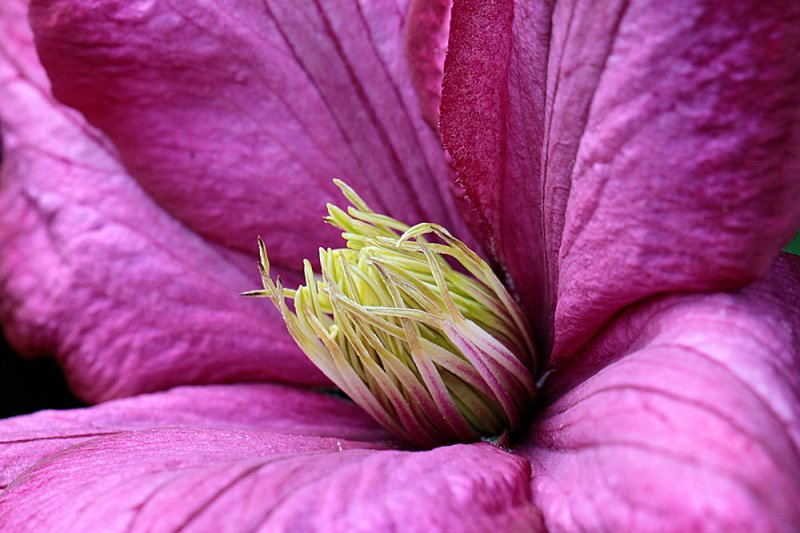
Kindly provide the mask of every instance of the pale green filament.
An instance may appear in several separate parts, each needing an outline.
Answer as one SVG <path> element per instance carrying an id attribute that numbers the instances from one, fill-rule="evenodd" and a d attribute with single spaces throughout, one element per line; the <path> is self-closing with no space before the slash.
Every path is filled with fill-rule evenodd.
<path id="1" fill-rule="evenodd" d="M 488 264 L 442 227 L 428 222 L 410 227 L 390 217 L 373 212 L 349 186 L 334 180 L 352 205 L 346 212 L 330 204 L 325 221 L 342 230 L 347 249 L 319 249 L 320 275 L 315 275 L 309 261 L 304 262 L 305 284 L 293 291 L 283 288 L 280 279 L 271 280 L 266 247 L 259 238 L 260 266 L 264 289 L 245 294 L 269 297 L 277 307 L 295 341 L 322 372 L 386 428 L 405 439 L 424 446 L 495 437 L 517 428 L 520 416 L 535 392 L 532 374 L 533 348 L 524 317 Z M 452 267 L 447 258 L 460 264 L 466 273 Z M 293 311 L 287 304 L 286 298 L 294 299 Z"/>

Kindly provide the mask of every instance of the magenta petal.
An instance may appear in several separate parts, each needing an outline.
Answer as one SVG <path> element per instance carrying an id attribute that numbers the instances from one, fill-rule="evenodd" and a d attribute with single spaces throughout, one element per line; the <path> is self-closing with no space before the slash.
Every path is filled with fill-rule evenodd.
<path id="1" fill-rule="evenodd" d="M 97 437 L 166 426 L 172 427 L 251 430 L 347 439 L 353 441 L 390 442 L 389 436 L 369 417 L 353 403 L 328 395 L 295 389 L 288 386 L 264 384 L 246 385 L 214 385 L 176 388 L 170 391 L 112 401 L 90 408 L 61 411 L 46 411 L 0 421 L 0 487 L 5 487 L 42 459 Z"/>
<path id="2" fill-rule="evenodd" d="M 699 3 L 683 0 L 672 2 L 608 2 L 599 7 L 591 2 L 556 2 L 551 13 L 541 2 L 464 2 L 454 5 L 442 107 L 442 134 L 460 177 L 490 227 L 492 250 L 504 263 L 543 333 L 555 315 L 555 358 L 572 353 L 624 306 L 656 293 L 683 290 L 709 290 L 739 287 L 765 273 L 800 222 L 794 199 L 800 194 L 798 132 L 800 117 L 800 54 L 800 4 L 793 1 Z"/>
<path id="3" fill-rule="evenodd" d="M 796 305 L 800 294 L 800 257 L 783 258 L 767 278 L 738 293 L 701 296 L 675 296 L 655 300 L 623 314 L 589 347 L 583 365 L 602 367 L 614 353 L 621 356 L 597 373 L 596 368 L 582 368 L 589 377 L 548 407 L 528 435 L 529 443 L 523 452 L 534 463 L 533 489 L 550 531 L 794 531 L 800 520 L 800 313 Z M 549 393 L 570 387 L 563 379 L 574 379 L 582 372 L 572 369 L 555 375 Z"/>
<path id="4" fill-rule="evenodd" d="M 128 171 L 157 203 L 191 229 L 220 244 L 249 252 L 257 234 L 263 236 L 275 264 L 298 269 L 303 258 L 316 258 L 318 247 L 341 242 L 333 229 L 321 223 L 326 202 L 342 199 L 331 179 L 343 178 L 377 208 L 411 224 L 432 219 L 462 233 L 448 190 L 446 169 L 439 141 L 422 118 L 411 82 L 404 47 L 404 23 L 409 1 L 331 2 L 236 1 L 223 3 L 179 1 L 32 1 L 31 18 L 39 51 L 59 100 L 78 109 L 114 142 Z"/>
<path id="5" fill-rule="evenodd" d="M 24 428 L 40 428 L 39 440 L 49 438 L 53 447 L 41 454 L 36 464 L 29 463 L 0 494 L 0 523 L 16 531 L 172 531 L 183 528 L 206 531 L 268 530 L 273 531 L 421 531 L 457 529 L 461 531 L 512 530 L 541 531 L 541 515 L 531 501 L 528 462 L 486 444 L 442 448 L 428 452 L 386 451 L 380 443 L 351 440 L 377 432 L 362 416 L 344 415 L 353 406 L 335 398 L 310 399 L 313 393 L 271 393 L 268 386 L 255 386 L 243 391 L 241 387 L 205 387 L 119 401 L 77 412 L 54 415 L 46 413 L 0 422 L 0 468 L 16 468 L 15 457 L 6 451 L 22 445 L 9 442 L 4 433 L 24 437 Z M 79 424 L 95 434 L 69 438 Z M 206 400 L 211 409 L 197 409 L 196 404 Z M 287 427 L 298 427 L 302 433 L 289 433 Z M 281 409 L 269 407 L 281 400 Z M 297 416 L 298 405 L 307 412 Z M 329 436 L 338 429 L 342 436 Z"/>
<path id="6" fill-rule="evenodd" d="M 543 133 L 543 110 L 546 57 L 549 29 L 546 3 L 536 2 L 515 11 L 514 0 L 454 2 L 443 84 L 440 124 L 444 143 L 452 157 L 457 176 L 478 215 L 468 214 L 467 220 L 477 220 L 476 235 L 481 235 L 488 252 L 504 266 L 509 283 L 520 296 L 538 336 L 543 339 L 549 335 L 550 319 L 548 274 L 544 251 L 547 242 L 542 233 L 543 207 L 539 182 Z M 513 36 L 522 32 L 527 36 L 514 46 Z M 520 71 L 513 79 L 509 77 L 511 64 Z"/>
<path id="7" fill-rule="evenodd" d="M 0 118 L 4 153 L 0 178 L 0 315 L 9 341 L 28 354 L 56 353 L 74 390 L 85 399 L 95 401 L 190 383 L 277 380 L 308 384 L 328 383 L 295 346 L 270 304 L 241 297 L 238 293 L 258 286 L 255 241 L 252 246 L 252 258 L 215 246 L 192 232 L 161 210 L 123 170 L 107 141 L 74 111 L 54 103 L 23 24 L 25 2 L 3 2 L 0 8 L 0 33 L 14 37 L 3 41 L 0 50 Z"/>
<path id="8" fill-rule="evenodd" d="M 441 95 L 443 70 L 449 32 L 450 13 L 452 0 L 411 0 L 408 13 L 408 22 L 406 26 L 405 44 L 408 57 L 411 81 L 419 99 L 422 115 L 432 128 L 439 132 L 439 110 Z"/>

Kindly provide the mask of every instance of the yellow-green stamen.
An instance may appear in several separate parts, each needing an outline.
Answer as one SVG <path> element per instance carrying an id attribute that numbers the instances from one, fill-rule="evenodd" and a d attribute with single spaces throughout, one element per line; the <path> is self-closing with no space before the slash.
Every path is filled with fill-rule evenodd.
<path id="1" fill-rule="evenodd" d="M 534 351 L 524 316 L 490 267 L 475 253 L 438 224 L 424 223 L 411 226 L 373 211 L 349 186 L 334 180 L 352 205 L 345 211 L 330 204 L 325 221 L 342 230 L 346 249 L 319 249 L 320 275 L 314 275 L 310 261 L 304 261 L 305 284 L 292 291 L 283 288 L 280 279 L 271 280 L 266 247 L 259 238 L 260 266 L 264 290 L 250 291 L 247 295 L 269 297 L 281 313 L 288 330 L 302 350 L 327 377 L 387 429 L 405 440 L 423 446 L 501 438 L 519 427 L 520 418 L 535 393 L 533 374 Z M 454 268 L 448 260 L 460 264 L 463 270 Z M 288 307 L 287 298 L 294 300 L 293 310 Z"/>

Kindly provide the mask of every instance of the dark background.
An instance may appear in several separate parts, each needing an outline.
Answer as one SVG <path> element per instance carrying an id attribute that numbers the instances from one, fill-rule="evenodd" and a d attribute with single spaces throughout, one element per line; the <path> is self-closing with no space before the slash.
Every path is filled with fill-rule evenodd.
<path id="1" fill-rule="evenodd" d="M 70 393 L 59 366 L 50 358 L 42 358 L 34 360 L 24 360 L 14 353 L 0 331 L 0 418 L 51 408 L 62 409 L 82 406 L 81 402 Z"/>

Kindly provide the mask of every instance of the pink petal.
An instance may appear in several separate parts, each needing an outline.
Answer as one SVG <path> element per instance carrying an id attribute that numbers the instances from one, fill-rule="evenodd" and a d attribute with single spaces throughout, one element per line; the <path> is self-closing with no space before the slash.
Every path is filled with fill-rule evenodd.
<path id="1" fill-rule="evenodd" d="M 0 432 L 20 433 L 20 427 L 40 427 L 46 422 L 53 447 L 17 476 L 0 495 L 0 523 L 16 531 L 172 531 L 182 528 L 206 531 L 266 530 L 271 531 L 422 531 L 439 530 L 482 531 L 507 528 L 529 531 L 541 531 L 541 516 L 531 502 L 528 462 L 488 445 L 455 446 L 426 452 L 386 451 L 380 443 L 345 439 L 377 433 L 374 425 L 352 414 L 326 421 L 330 408 L 337 418 L 353 406 L 335 398 L 309 399 L 314 393 L 279 393 L 283 409 L 277 410 L 268 386 L 252 386 L 249 391 L 224 387 L 190 389 L 114 402 L 71 414 L 95 434 L 65 441 L 59 438 L 76 430 L 75 423 L 59 424 L 52 414 L 43 413 L 0 423 Z M 14 458 L 2 452 L 20 444 L 0 443 L 0 466 L 6 467 Z M 194 407 L 204 398 L 213 406 L 209 411 Z M 308 412 L 291 421 L 298 403 Z M 301 433 L 287 433 L 289 427 L 301 427 Z M 338 429 L 344 437 L 330 437 Z"/>
<path id="2" fill-rule="evenodd" d="M 0 116 L 4 154 L 0 187 L 0 316 L 11 344 L 29 354 L 57 353 L 72 386 L 84 399 L 93 401 L 167 388 L 178 384 L 235 381 L 283 380 L 307 384 L 322 384 L 326 381 L 298 350 L 270 305 L 238 296 L 238 292 L 258 286 L 255 241 L 251 257 L 216 246 L 191 231 L 160 209 L 124 171 L 108 141 L 74 112 L 52 101 L 45 77 L 34 56 L 29 33 L 22 24 L 25 2 L 3 2 L 0 8 L 0 34 L 12 36 L 0 45 Z"/>
<path id="3" fill-rule="evenodd" d="M 462 2 L 454 5 L 442 103 L 442 133 L 459 175 L 489 228 L 491 249 L 506 267 L 543 335 L 555 334 L 555 359 L 570 355 L 624 306 L 659 292 L 737 288 L 765 273 L 800 222 L 794 199 L 800 194 L 798 135 L 800 120 L 800 55 L 800 4 L 792 1 L 702 3 L 683 0 L 672 2 L 611 2 L 599 7 L 589 2 L 557 2 L 551 11 L 543 2 Z"/>
<path id="4" fill-rule="evenodd" d="M 665 297 L 643 304 L 619 317 L 584 354 L 583 367 L 557 372 L 548 388 L 552 403 L 527 435 L 529 443 L 522 452 L 534 462 L 533 491 L 550 531 L 793 531 L 800 522 L 800 316 L 796 303 L 800 297 L 800 257 L 784 257 L 767 278 L 738 293 Z M 558 391 L 568 390 L 580 374 L 590 377 L 559 397 Z"/>
<path id="5" fill-rule="evenodd" d="M 66 0 L 32 2 L 31 17 L 39 51 L 59 100 L 78 109 L 114 142 L 127 169 L 158 205 L 209 240 L 249 253 L 256 236 L 262 234 L 275 264 L 298 269 L 303 258 L 316 258 L 318 247 L 341 243 L 335 231 L 321 222 L 326 202 L 342 200 L 331 179 L 342 177 L 378 209 L 413 223 L 433 219 L 461 232 L 449 192 L 441 144 L 421 117 L 404 52 L 404 22 L 410 0 L 395 2 L 251 2 L 201 3 L 185 1 Z"/>
<path id="6" fill-rule="evenodd" d="M 246 385 L 213 385 L 177 388 L 170 391 L 112 401 L 90 408 L 61 411 L 44 411 L 30 415 L 7 419 L 0 422 L 0 487 L 4 487 L 43 458 L 97 437 L 166 426 L 191 428 L 232 429 L 286 433 L 324 437 L 335 437 L 354 441 L 391 442 L 390 437 L 369 417 L 351 402 L 328 395 L 295 389 L 287 386 L 264 384 Z"/>
<path id="7" fill-rule="evenodd" d="M 409 62 L 411 80 L 420 102 L 422 116 L 438 133 L 443 70 L 449 30 L 450 13 L 452 0 L 411 0 L 408 13 L 409 20 L 406 29 L 405 44 Z"/>

